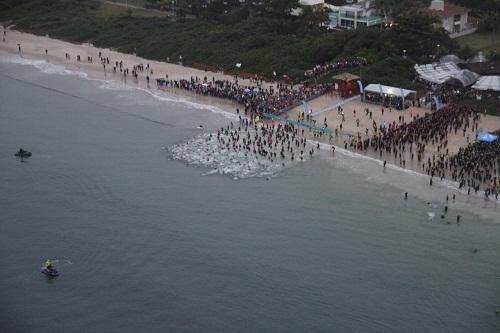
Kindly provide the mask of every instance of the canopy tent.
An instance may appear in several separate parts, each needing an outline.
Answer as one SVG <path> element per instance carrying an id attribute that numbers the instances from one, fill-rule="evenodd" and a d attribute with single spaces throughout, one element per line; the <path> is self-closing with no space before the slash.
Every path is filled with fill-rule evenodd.
<path id="1" fill-rule="evenodd" d="M 416 94 L 416 91 L 399 88 L 395 87 L 387 86 L 379 84 L 370 84 L 364 88 L 364 92 L 369 92 L 373 93 L 389 95 L 394 96 L 405 98 L 409 95 L 412 94 Z"/>
<path id="2" fill-rule="evenodd" d="M 482 133 L 478 135 L 478 140 L 484 142 L 492 142 L 496 140 L 497 140 L 498 136 L 494 135 L 490 133 Z"/>
<path id="3" fill-rule="evenodd" d="M 479 90 L 485 90 L 500 91 L 500 76 L 481 76 L 477 81 L 472 87 L 473 88 Z"/>
<path id="4" fill-rule="evenodd" d="M 451 62 L 447 62 L 445 63 L 435 64 L 415 65 L 415 69 L 419 77 L 424 80 L 433 83 L 442 84 L 449 78 L 460 71 L 460 69 L 455 63 Z"/>
<path id="5" fill-rule="evenodd" d="M 479 77 L 479 75 L 466 69 L 464 69 L 454 74 L 443 83 L 447 84 L 462 87 L 467 87 L 475 83 Z"/>
<path id="6" fill-rule="evenodd" d="M 467 69 L 462 70 L 453 62 L 447 62 L 445 63 L 436 64 L 416 65 L 414 67 L 419 77 L 428 82 L 439 84 L 447 84 L 466 87 L 472 85 L 478 79 L 479 75 Z"/>
<path id="7" fill-rule="evenodd" d="M 488 60 L 484 55 L 482 51 L 479 51 L 478 54 L 469 61 L 471 63 L 476 63 L 487 62 Z"/>
<path id="8" fill-rule="evenodd" d="M 364 88 L 363 93 L 363 101 L 368 102 L 366 101 L 372 102 L 378 104 L 389 106 L 394 106 L 399 109 L 403 109 L 409 106 L 409 104 L 404 102 L 406 101 L 410 95 L 414 95 L 412 99 L 415 104 L 416 100 L 416 91 L 410 90 L 378 84 L 370 84 Z"/>
<path id="9" fill-rule="evenodd" d="M 457 56 L 452 54 L 448 55 L 446 55 L 440 58 L 439 62 L 442 63 L 447 63 L 462 64 L 466 62 Z"/>

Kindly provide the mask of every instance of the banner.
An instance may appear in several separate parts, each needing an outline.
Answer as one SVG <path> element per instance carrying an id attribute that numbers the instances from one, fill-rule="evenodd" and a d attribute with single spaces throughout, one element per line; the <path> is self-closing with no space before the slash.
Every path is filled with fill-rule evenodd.
<path id="1" fill-rule="evenodd" d="M 434 102 L 436 107 L 436 111 L 438 111 L 441 107 L 441 105 L 438 97 L 437 96 L 433 96 L 432 98 Z"/>
<path id="2" fill-rule="evenodd" d="M 359 88 L 361 95 L 364 91 L 363 85 L 361 81 L 359 80 L 357 80 L 357 83 L 359 87 Z"/>

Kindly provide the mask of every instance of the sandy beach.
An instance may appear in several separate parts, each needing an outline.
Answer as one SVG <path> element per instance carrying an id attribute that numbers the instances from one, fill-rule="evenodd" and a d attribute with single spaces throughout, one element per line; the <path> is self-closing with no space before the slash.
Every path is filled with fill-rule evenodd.
<path id="1" fill-rule="evenodd" d="M 113 72 L 113 63 L 123 61 L 123 67 L 131 71 L 133 66 L 141 64 L 149 64 L 150 70 L 138 73 L 138 80 L 134 80 L 131 76 L 125 81 L 127 85 L 153 90 L 157 89 L 155 79 L 167 77 L 171 80 L 189 79 L 195 77 L 219 80 L 227 80 L 233 83 L 237 78 L 240 85 L 251 86 L 256 84 L 248 80 L 213 72 L 204 71 L 171 63 L 147 60 L 134 55 L 120 53 L 109 49 L 101 49 L 88 44 L 78 45 L 46 37 L 38 36 L 13 30 L 8 30 L 5 42 L 0 43 L 0 50 L 19 55 L 19 44 L 21 48 L 20 56 L 28 58 L 43 59 L 49 62 L 63 65 L 70 70 L 76 70 L 85 72 L 89 78 L 124 81 L 123 74 Z M 377 105 L 364 103 L 357 99 L 344 103 L 336 94 L 326 94 L 309 102 L 308 107 L 312 112 L 317 125 L 322 126 L 325 120 L 332 131 L 337 128 L 339 135 L 331 140 L 327 134 L 318 140 L 339 147 L 344 147 L 350 135 L 366 138 L 372 135 L 372 122 L 389 124 L 394 122 L 407 121 L 418 115 L 422 116 L 431 110 L 414 107 L 401 111 L 385 108 L 382 115 L 382 107 Z M 173 94 L 179 94 L 205 104 L 215 106 L 227 112 L 236 113 L 236 109 L 241 106 L 229 100 L 202 96 L 179 89 L 167 88 L 167 92 Z M 448 147 L 450 154 L 456 153 L 460 147 L 464 147 L 475 139 L 475 132 L 469 129 L 465 135 L 460 131 L 456 134 L 450 133 Z M 483 115 L 478 128 L 488 131 L 500 129 L 500 118 L 487 115 Z M 381 156 L 372 152 L 361 152 L 396 165 L 401 165 L 391 154 L 385 153 Z M 282 115 L 287 118 L 295 120 L 304 110 L 303 106 L 298 106 Z M 405 168 L 411 169 L 417 172 L 422 172 L 421 164 L 416 161 L 411 161 L 407 152 Z M 437 153 L 437 145 L 428 144 L 426 148 L 424 160 Z M 110 59 L 110 63 L 105 70 L 99 60 L 99 54 Z M 345 116 L 342 123 L 342 117 L 332 105 L 341 104 Z M 272 83 L 264 82 L 263 87 L 269 87 Z M 150 77 L 149 87 L 146 81 L 146 76 Z M 92 63 L 87 61 L 88 57 L 94 58 Z M 366 113 L 366 109 L 372 113 L 372 118 Z M 319 139 L 310 134 L 309 138 L 316 140 Z M 70 59 L 66 59 L 66 54 L 70 54 Z M 81 60 L 77 62 L 77 54 Z"/>

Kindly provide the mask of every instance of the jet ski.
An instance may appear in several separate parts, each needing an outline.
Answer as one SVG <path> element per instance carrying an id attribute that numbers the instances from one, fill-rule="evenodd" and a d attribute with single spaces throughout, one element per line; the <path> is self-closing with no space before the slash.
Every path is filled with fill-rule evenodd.
<path id="1" fill-rule="evenodd" d="M 59 272 L 56 269 L 52 268 L 43 267 L 41 271 L 44 274 L 49 277 L 55 277 L 59 276 Z"/>
<path id="2" fill-rule="evenodd" d="M 59 276 L 59 272 L 53 267 L 51 261 L 49 260 L 47 260 L 43 266 L 42 265 L 41 272 L 44 274 L 49 277 L 55 277 Z"/>
<path id="3" fill-rule="evenodd" d="M 20 150 L 19 148 L 19 151 L 15 153 L 16 158 L 17 157 L 24 158 L 31 157 L 32 155 L 32 153 L 21 148 Z"/>

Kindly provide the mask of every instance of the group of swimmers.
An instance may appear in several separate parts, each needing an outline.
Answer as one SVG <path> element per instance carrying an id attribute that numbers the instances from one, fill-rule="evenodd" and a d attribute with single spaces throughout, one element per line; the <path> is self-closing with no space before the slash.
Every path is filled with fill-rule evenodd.
<path id="1" fill-rule="evenodd" d="M 259 126 L 254 118 L 240 118 L 237 129 L 231 121 L 229 126 L 220 129 L 217 133 L 217 139 L 221 148 L 231 150 L 266 159 L 272 162 L 281 162 L 284 166 L 287 161 L 304 161 L 308 155 L 312 157 L 316 149 L 320 149 L 319 143 L 316 147 L 308 145 L 305 130 L 291 124 L 277 124 L 263 123 Z"/>

